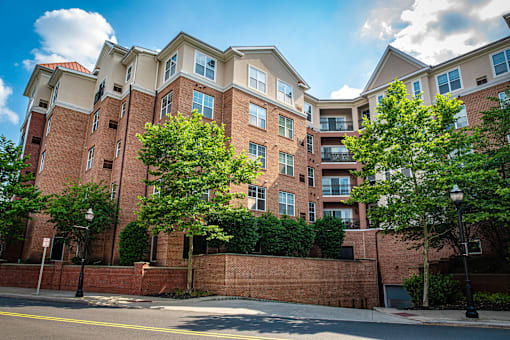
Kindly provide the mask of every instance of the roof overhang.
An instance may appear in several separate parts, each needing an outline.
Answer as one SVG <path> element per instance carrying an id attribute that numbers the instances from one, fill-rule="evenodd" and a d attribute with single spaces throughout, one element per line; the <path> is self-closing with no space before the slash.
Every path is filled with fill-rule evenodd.
<path id="1" fill-rule="evenodd" d="M 50 78 L 48 82 L 49 87 L 54 87 L 58 82 L 63 74 L 66 73 L 87 80 L 91 81 L 95 81 L 97 80 L 97 76 L 90 74 L 77 71 L 57 66 Z"/>
<path id="2" fill-rule="evenodd" d="M 142 47 L 134 46 L 129 49 L 129 50 L 122 59 L 121 63 L 126 66 L 130 64 L 135 58 L 138 55 L 142 54 L 152 56 L 157 56 L 158 52 L 148 49 Z"/>
<path id="3" fill-rule="evenodd" d="M 25 89 L 23 95 L 27 97 L 30 97 L 31 91 L 30 92 L 31 89 L 38 77 L 40 72 L 44 72 L 45 73 L 49 76 L 53 73 L 53 70 L 49 68 L 37 64 L 34 68 L 34 69 L 29 80 Z"/>
<path id="4" fill-rule="evenodd" d="M 96 63 L 93 70 L 92 69 L 93 73 L 96 73 L 98 69 L 97 67 L 100 60 L 104 52 L 105 53 L 109 54 L 113 53 L 117 53 L 120 54 L 124 56 L 129 50 L 127 48 L 106 40 L 104 43 L 102 48 L 96 61 Z"/>

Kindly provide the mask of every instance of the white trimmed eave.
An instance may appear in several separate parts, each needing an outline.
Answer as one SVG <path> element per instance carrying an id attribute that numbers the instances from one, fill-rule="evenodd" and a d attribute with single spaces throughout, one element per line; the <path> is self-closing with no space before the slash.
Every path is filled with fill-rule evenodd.
<path id="1" fill-rule="evenodd" d="M 156 57 L 159 54 L 155 51 L 144 48 L 136 46 L 133 46 L 121 60 L 121 64 L 128 66 L 136 56 L 136 55 L 143 54 Z"/>
<path id="2" fill-rule="evenodd" d="M 44 72 L 50 75 L 52 74 L 53 70 L 49 68 L 42 66 L 38 64 L 34 67 L 34 71 L 33 71 L 25 89 L 23 95 L 26 97 L 30 97 L 31 92 L 30 90 L 34 84 L 34 83 L 38 77 L 40 72 Z"/>
<path id="3" fill-rule="evenodd" d="M 49 87 L 54 87 L 57 83 L 63 73 L 68 73 L 83 79 L 93 81 L 95 82 L 97 80 L 97 76 L 91 74 L 85 73 L 79 71 L 73 70 L 67 68 L 63 68 L 59 66 L 57 66 L 53 73 L 48 82 Z"/>
<path id="4" fill-rule="evenodd" d="M 399 78 L 397 78 L 398 80 L 403 81 L 424 73 L 430 73 L 431 66 L 427 66 L 422 69 L 418 70 L 414 72 Z M 388 84 L 384 84 L 380 86 L 371 90 L 362 92 L 360 95 L 362 97 L 366 97 L 366 96 L 371 94 L 382 90 L 388 87 L 390 85 Z"/>

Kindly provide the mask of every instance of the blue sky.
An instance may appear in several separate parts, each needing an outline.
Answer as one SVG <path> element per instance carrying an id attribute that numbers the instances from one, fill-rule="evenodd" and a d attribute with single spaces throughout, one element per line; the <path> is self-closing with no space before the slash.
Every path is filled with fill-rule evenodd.
<path id="1" fill-rule="evenodd" d="M 363 88 L 384 50 L 389 43 L 429 64 L 434 64 L 510 34 L 510 30 L 501 18 L 502 13 L 510 12 L 510 0 L 420 0 L 308 1 L 153 1 L 89 1 L 85 2 L 57 1 L 0 1 L 0 29 L 3 33 L 3 54 L 0 60 L 0 133 L 17 142 L 19 138 L 19 128 L 24 118 L 28 100 L 22 95 L 35 63 L 78 60 L 86 66 L 93 64 L 104 39 L 110 38 L 127 47 L 135 45 L 153 49 L 163 48 L 178 32 L 184 31 L 221 49 L 234 45 L 276 45 L 290 62 L 312 87 L 310 93 L 321 98 L 352 98 Z"/>

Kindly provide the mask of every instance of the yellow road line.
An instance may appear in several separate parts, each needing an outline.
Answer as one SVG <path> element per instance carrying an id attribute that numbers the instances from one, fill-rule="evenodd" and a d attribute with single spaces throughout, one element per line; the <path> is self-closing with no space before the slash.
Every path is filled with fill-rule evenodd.
<path id="1" fill-rule="evenodd" d="M 26 318 L 70 323 L 92 325 L 120 328 L 140 330 L 188 335 L 202 336 L 207 337 L 213 337 L 231 339 L 256 340 L 282 340 L 284 339 L 239 335 L 234 335 L 219 333 L 195 331 L 156 327 L 125 324 L 103 322 L 86 320 L 64 318 L 47 316 L 25 314 L 0 311 L 0 315 L 6 316 Z"/>

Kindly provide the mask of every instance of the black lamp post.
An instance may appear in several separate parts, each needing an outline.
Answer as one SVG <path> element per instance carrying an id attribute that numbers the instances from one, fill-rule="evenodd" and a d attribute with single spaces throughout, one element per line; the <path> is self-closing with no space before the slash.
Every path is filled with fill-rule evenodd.
<path id="1" fill-rule="evenodd" d="M 464 196 L 464 192 L 455 184 L 450 193 L 450 197 L 455 205 L 457 212 L 459 229 L 462 251 L 462 257 L 466 280 L 465 281 L 465 291 L 467 302 L 466 317 L 471 318 L 477 318 L 479 317 L 474 305 L 473 300 L 471 283 L 469 277 L 468 266 L 467 261 L 468 251 L 468 247 L 467 243 L 464 238 L 464 232 L 462 224 L 461 205 Z"/>
<path id="2" fill-rule="evenodd" d="M 90 207 L 85 214 L 85 219 L 87 222 L 86 233 L 83 251 L 82 252 L 81 266 L 81 270 L 79 278 L 78 288 L 76 292 L 75 297 L 83 297 L 83 283 L 84 273 L 85 259 L 87 247 L 89 231 L 90 222 L 92 221 L 94 217 L 94 213 L 92 209 Z"/>

